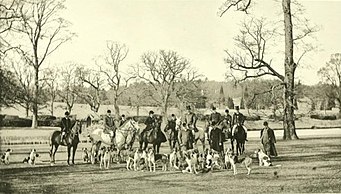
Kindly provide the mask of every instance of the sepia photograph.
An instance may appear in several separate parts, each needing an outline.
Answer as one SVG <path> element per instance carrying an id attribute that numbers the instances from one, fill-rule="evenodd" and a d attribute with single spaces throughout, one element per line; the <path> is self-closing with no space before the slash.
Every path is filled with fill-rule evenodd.
<path id="1" fill-rule="evenodd" d="M 341 193 L 341 0 L 0 0 L 0 193 L 240 193 Z"/>

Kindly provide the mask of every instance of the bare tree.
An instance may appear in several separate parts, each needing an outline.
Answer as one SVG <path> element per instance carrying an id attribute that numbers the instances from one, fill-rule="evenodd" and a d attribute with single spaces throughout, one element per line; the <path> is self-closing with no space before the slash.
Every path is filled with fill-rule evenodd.
<path id="1" fill-rule="evenodd" d="M 37 126 L 38 107 L 39 89 L 39 71 L 46 58 L 59 48 L 62 44 L 70 40 L 73 35 L 68 30 L 69 23 L 58 15 L 65 8 L 62 2 L 57 0 L 43 0 L 39 1 L 25 1 L 24 8 L 20 10 L 21 18 L 21 25 L 16 26 L 16 31 L 18 32 L 28 39 L 33 49 L 26 49 L 22 46 L 18 48 L 18 50 L 26 60 L 34 69 L 34 79 L 35 87 L 34 94 L 33 113 L 32 128 L 36 128 Z M 22 45 L 25 43 L 19 43 Z"/>
<path id="2" fill-rule="evenodd" d="M 327 62 L 326 66 L 321 68 L 318 73 L 321 76 L 322 82 L 327 84 L 331 87 L 330 88 L 329 92 L 326 92 L 326 95 L 330 98 L 337 101 L 339 105 L 339 112 L 341 115 L 341 53 L 336 53 L 331 55 L 329 62 Z"/>
<path id="3" fill-rule="evenodd" d="M 69 65 L 61 71 L 61 77 L 60 92 L 58 92 L 58 96 L 62 99 L 62 101 L 66 103 L 67 107 L 67 109 L 71 114 L 72 110 L 72 109 L 77 98 L 77 92 L 80 84 L 78 79 L 77 77 L 75 64 L 71 64 Z"/>
<path id="4" fill-rule="evenodd" d="M 20 94 L 16 102 L 18 104 L 25 109 L 26 117 L 30 116 L 29 115 L 30 110 L 32 110 L 32 106 L 34 101 L 34 90 L 33 75 L 34 75 L 32 67 L 29 66 L 21 63 L 18 63 L 12 62 L 12 70 L 14 74 L 14 75 L 18 81 L 19 87 L 20 88 L 19 93 Z"/>
<path id="5" fill-rule="evenodd" d="M 84 67 L 81 67 L 77 68 L 77 76 L 81 82 L 83 86 L 78 88 L 80 89 L 76 91 L 78 96 L 89 104 L 91 108 L 91 110 L 97 113 L 100 107 L 104 88 L 104 80 L 101 75 L 101 72 L 97 70 L 89 69 L 85 69 Z"/>
<path id="6" fill-rule="evenodd" d="M 19 0 L 0 0 L 0 60 L 6 52 L 12 48 L 7 40 L 6 36 L 8 32 L 12 29 L 13 25 L 20 20 L 20 16 L 19 11 L 23 7 L 23 3 Z"/>
<path id="7" fill-rule="evenodd" d="M 58 90 L 58 77 L 60 76 L 60 72 L 59 69 L 55 68 L 48 68 L 44 70 L 43 74 L 44 79 L 43 79 L 46 85 L 47 95 L 48 93 L 50 104 L 50 111 L 51 115 L 54 115 L 54 103 L 57 96 Z"/>
<path id="8" fill-rule="evenodd" d="M 154 90 L 157 96 L 154 100 L 162 109 L 162 113 L 164 120 L 167 118 L 167 113 L 169 102 L 170 97 L 175 90 L 175 85 L 176 81 L 180 79 L 181 74 L 190 68 L 190 64 L 188 60 L 182 57 L 174 51 L 169 51 L 161 50 L 158 52 L 150 52 L 143 54 L 141 58 L 142 64 L 135 68 L 135 72 L 136 76 L 150 84 Z"/>
<path id="9" fill-rule="evenodd" d="M 107 51 L 104 57 L 104 65 L 98 65 L 100 69 L 100 72 L 106 77 L 107 81 L 108 84 L 113 91 L 113 104 L 115 112 L 115 113 L 117 120 L 120 116 L 120 110 L 118 104 L 118 100 L 119 98 L 127 87 L 128 83 L 131 79 L 135 78 L 135 76 L 128 75 L 122 72 L 121 70 L 122 64 L 123 66 L 122 61 L 127 57 L 129 50 L 126 46 L 126 45 L 111 41 L 107 41 Z"/>
<path id="10" fill-rule="evenodd" d="M 250 23 L 244 24 L 241 31 L 241 35 L 236 37 L 237 46 L 246 52 L 245 55 L 240 52 L 235 54 L 226 51 L 227 55 L 226 61 L 232 69 L 244 72 L 244 79 L 266 76 L 274 76 L 280 80 L 283 87 L 283 102 L 284 106 L 283 123 L 284 132 L 283 139 L 298 139 L 296 132 L 294 111 L 295 107 L 294 103 L 295 97 L 295 72 L 298 65 L 304 55 L 313 49 L 309 46 L 306 47 L 295 63 L 294 56 L 294 43 L 301 40 L 316 31 L 313 28 L 302 30 L 303 34 L 297 33 L 294 38 L 293 31 L 292 10 L 291 6 L 292 4 L 291 0 L 282 0 L 282 10 L 283 16 L 285 48 L 284 67 L 284 74 L 279 73 L 273 66 L 272 61 L 266 58 L 265 57 L 266 46 L 268 41 L 275 35 L 273 30 L 269 30 L 264 27 L 264 21 L 252 19 Z M 252 4 L 252 0 L 227 0 L 224 5 L 220 8 L 219 15 L 222 16 L 230 9 L 235 7 L 239 11 L 247 12 Z M 305 27 L 309 27 L 307 24 Z"/>
<path id="11" fill-rule="evenodd" d="M 181 114 L 183 113 L 185 105 L 194 104 L 195 104 L 199 101 L 201 96 L 199 88 L 199 83 L 197 80 L 203 76 L 196 71 L 198 70 L 192 69 L 186 69 L 180 76 L 179 80 L 175 83 L 174 92 L 177 104 L 180 110 Z"/>

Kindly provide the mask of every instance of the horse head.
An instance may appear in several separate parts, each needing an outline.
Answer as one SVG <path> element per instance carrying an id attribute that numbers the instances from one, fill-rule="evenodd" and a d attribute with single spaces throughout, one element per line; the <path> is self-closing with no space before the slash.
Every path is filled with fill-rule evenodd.
<path id="1" fill-rule="evenodd" d="M 126 121 L 119 129 L 123 130 L 124 131 L 138 131 L 140 130 L 138 122 L 133 119 L 130 119 Z"/>

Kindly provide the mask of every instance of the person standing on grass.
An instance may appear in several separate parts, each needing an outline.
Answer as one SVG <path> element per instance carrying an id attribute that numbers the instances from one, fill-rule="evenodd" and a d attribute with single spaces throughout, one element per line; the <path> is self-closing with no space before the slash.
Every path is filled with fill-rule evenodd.
<path id="1" fill-rule="evenodd" d="M 263 144 L 264 152 L 269 156 L 277 156 L 277 152 L 275 146 L 276 140 L 275 135 L 273 129 L 269 128 L 268 123 L 266 120 L 263 124 L 264 126 L 265 127 L 261 130 L 260 135 L 261 143 Z"/>

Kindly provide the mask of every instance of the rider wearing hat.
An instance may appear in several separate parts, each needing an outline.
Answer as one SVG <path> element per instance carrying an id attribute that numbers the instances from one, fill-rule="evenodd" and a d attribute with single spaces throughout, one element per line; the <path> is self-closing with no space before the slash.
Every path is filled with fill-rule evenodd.
<path id="1" fill-rule="evenodd" d="M 210 137 L 210 133 L 212 129 L 216 129 L 215 128 L 221 121 L 221 114 L 216 111 L 216 107 L 212 107 L 212 112 L 209 118 L 208 122 L 209 126 L 206 128 L 205 135 L 208 140 Z"/>
<path id="2" fill-rule="evenodd" d="M 242 113 L 239 112 L 239 106 L 234 107 L 236 108 L 236 113 L 234 113 L 232 122 L 233 126 L 232 132 L 233 136 L 235 134 L 235 130 L 237 126 L 242 126 L 245 132 L 245 137 L 247 142 L 247 129 L 244 125 L 245 117 Z"/>
<path id="3" fill-rule="evenodd" d="M 103 132 L 111 134 L 111 135 L 113 139 L 115 136 L 116 128 L 115 126 L 113 117 L 111 115 L 111 110 L 107 110 L 107 113 L 105 117 L 104 118 L 104 128 Z M 112 131 L 113 132 L 112 135 L 110 132 Z"/>
<path id="4" fill-rule="evenodd" d="M 148 131 L 149 131 L 155 127 L 156 120 L 154 114 L 155 113 L 151 110 L 150 112 L 149 110 L 149 115 L 145 122 L 143 123 L 147 126 L 146 127 L 143 131 L 142 133 Z"/>
<path id="5" fill-rule="evenodd" d="M 65 134 L 68 134 L 70 132 L 71 128 L 71 120 L 69 116 L 69 112 L 67 110 L 64 115 L 66 116 L 63 119 L 62 117 L 61 124 L 61 140 L 63 140 L 65 136 Z"/>
<path id="6" fill-rule="evenodd" d="M 119 122 L 119 126 L 121 126 L 125 123 L 126 119 L 125 115 L 123 113 Z"/>

